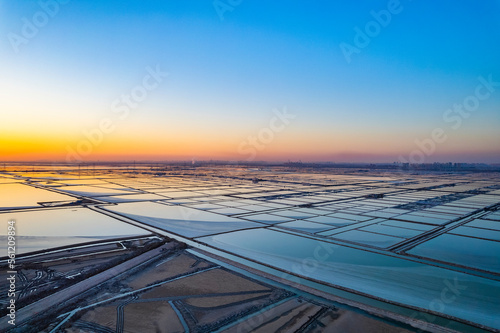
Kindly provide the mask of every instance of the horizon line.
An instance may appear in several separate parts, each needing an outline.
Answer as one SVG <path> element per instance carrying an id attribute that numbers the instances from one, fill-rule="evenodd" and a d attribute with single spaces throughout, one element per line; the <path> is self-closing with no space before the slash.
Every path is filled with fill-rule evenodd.
<path id="1" fill-rule="evenodd" d="M 132 160 L 100 160 L 78 161 L 70 162 L 62 160 L 10 160 L 0 161 L 0 164 L 34 164 L 32 163 L 41 164 L 76 165 L 99 164 L 149 164 L 153 163 L 160 164 L 175 164 L 184 163 L 197 164 L 201 163 L 205 164 L 210 163 L 221 163 L 239 165 L 272 164 L 276 165 L 287 164 L 339 164 L 362 165 L 440 165 L 452 164 L 469 165 L 488 165 L 495 166 L 500 165 L 500 162 L 469 162 L 457 161 L 437 162 L 405 163 L 400 161 L 386 162 L 378 162 L 364 161 L 360 162 L 346 161 L 307 161 L 295 160 L 279 161 L 265 160 L 251 161 L 237 160 L 209 159 L 197 160 L 193 159 L 165 160 Z"/>

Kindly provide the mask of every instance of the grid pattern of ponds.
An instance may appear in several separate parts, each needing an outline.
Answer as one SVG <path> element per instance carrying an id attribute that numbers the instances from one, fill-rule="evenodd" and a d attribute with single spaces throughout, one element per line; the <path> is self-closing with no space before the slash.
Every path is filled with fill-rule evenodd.
<path id="1" fill-rule="evenodd" d="M 48 235 L 35 228 L 25 228 L 26 248 L 33 249 L 37 246 L 29 243 L 29 238 L 49 237 L 51 216 L 65 216 L 62 212 L 74 212 L 53 229 L 71 226 L 63 236 L 71 237 L 79 243 L 86 237 L 119 237 L 148 234 L 157 229 L 178 237 L 273 267 L 302 278 L 323 281 L 328 284 L 399 304 L 430 310 L 489 327 L 500 328 L 498 320 L 500 289 L 500 178 L 494 174 L 452 174 L 442 175 L 313 173 L 276 170 L 199 168 L 191 170 L 164 171 L 159 177 L 147 172 L 111 172 L 80 176 L 76 172 L 56 173 L 0 173 L 1 216 L 33 224 L 49 224 Z M 438 309 L 432 309 L 433 300 L 438 299 L 449 281 L 458 281 L 466 286 L 453 303 Z M 308 271 L 307 260 L 313 260 Z M 101 230 L 92 235 L 91 230 Z"/>

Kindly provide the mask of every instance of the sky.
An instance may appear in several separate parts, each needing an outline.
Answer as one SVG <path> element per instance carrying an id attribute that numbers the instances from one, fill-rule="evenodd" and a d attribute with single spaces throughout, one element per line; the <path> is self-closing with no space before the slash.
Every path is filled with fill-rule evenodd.
<path id="1" fill-rule="evenodd" d="M 246 0 L 154 1 L 116 1 L 62 0 L 14 1 L 0 0 L 0 161 L 142 161 L 199 160 L 423 163 L 444 162 L 473 162 L 500 163 L 500 0 L 470 1 L 391 0 L 387 1 L 250 1 Z"/>

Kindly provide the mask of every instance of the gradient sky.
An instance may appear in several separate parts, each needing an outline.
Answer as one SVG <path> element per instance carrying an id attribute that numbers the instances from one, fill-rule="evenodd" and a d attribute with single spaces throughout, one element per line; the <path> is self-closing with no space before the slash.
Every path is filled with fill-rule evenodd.
<path id="1" fill-rule="evenodd" d="M 500 1 L 420 1 L 400 0 L 398 7 L 391 1 L 252 1 L 247 0 L 185 1 L 63 1 L 2 1 L 0 5 L 0 160 L 197 160 L 212 159 L 284 161 L 381 162 L 408 161 L 421 162 L 500 162 Z M 140 88 L 149 71 L 156 68 L 169 74 L 125 115 L 123 97 Z M 347 61 L 340 45 L 356 47 L 356 34 L 370 27 L 368 39 Z M 398 8 L 385 26 L 375 23 L 372 13 L 394 8 Z M 454 104 L 470 103 L 468 117 L 453 110 Z M 276 117 L 276 110 L 293 115 L 284 122 Z M 431 135 L 438 128 L 447 139 L 435 141 Z M 499 83 L 486 87 L 479 77 Z M 104 123 L 113 129 L 103 133 L 99 126 Z M 39 24 L 38 31 L 28 29 Z M 474 96 L 481 92 L 481 101 Z"/>

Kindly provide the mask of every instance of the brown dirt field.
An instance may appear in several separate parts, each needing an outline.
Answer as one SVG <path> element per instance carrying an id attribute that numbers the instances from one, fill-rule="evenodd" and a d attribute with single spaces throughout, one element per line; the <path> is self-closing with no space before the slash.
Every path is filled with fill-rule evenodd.
<path id="1" fill-rule="evenodd" d="M 116 306 L 101 306 L 87 312 L 79 319 L 85 321 L 96 323 L 100 325 L 108 327 L 114 330 L 116 329 Z"/>
<path id="2" fill-rule="evenodd" d="M 340 332 L 345 333 L 357 333 L 361 332 L 382 333 L 411 333 L 409 331 L 363 315 L 349 311 L 341 310 L 335 314 L 340 314 L 340 317 L 336 318 L 330 311 L 322 315 L 319 320 L 325 327 L 310 327 L 304 332 L 311 333 L 336 333 Z"/>
<path id="3" fill-rule="evenodd" d="M 257 300 L 251 301 L 241 304 L 225 307 L 218 309 L 207 309 L 209 308 L 201 309 L 190 309 L 190 312 L 194 318 L 196 318 L 198 324 L 208 324 L 216 322 L 226 318 L 233 315 L 237 315 L 248 309 L 251 306 L 261 306 L 265 304 L 268 300 L 264 299 Z"/>
<path id="4" fill-rule="evenodd" d="M 167 302 L 152 302 L 148 303 L 132 303 L 125 306 L 124 311 L 124 332 L 128 333 L 147 332 L 167 332 L 171 333 L 176 332 L 184 332 L 184 329 L 175 312 Z"/>
<path id="5" fill-rule="evenodd" d="M 204 268 L 208 267 L 208 263 L 202 261 L 194 267 L 191 267 L 197 260 L 185 254 L 182 254 L 166 262 L 159 265 L 158 267 L 154 266 L 139 273 L 123 281 L 125 283 L 133 289 L 139 289 L 145 287 L 150 284 L 184 273 L 192 272 L 200 268 Z"/>
<path id="6" fill-rule="evenodd" d="M 243 295 L 225 296 L 206 297 L 198 298 L 192 298 L 184 300 L 186 304 L 198 307 L 208 307 L 206 308 L 221 306 L 225 305 L 229 305 L 232 303 L 238 302 L 266 295 L 271 295 L 267 292 L 262 293 L 256 293 Z"/>
<path id="7" fill-rule="evenodd" d="M 308 321 L 310 317 L 314 316 L 322 307 L 306 302 L 299 303 L 298 299 L 294 298 L 286 302 L 264 312 L 256 315 L 243 322 L 232 327 L 223 332 L 227 333 L 256 332 L 266 333 L 269 332 L 293 332 L 297 330 Z"/>
<path id="8" fill-rule="evenodd" d="M 221 269 L 215 269 L 185 278 L 171 282 L 155 288 L 148 292 L 142 295 L 142 299 L 174 296 L 191 295 L 215 293 L 228 292 L 257 291 L 266 291 L 271 289 Z"/>

